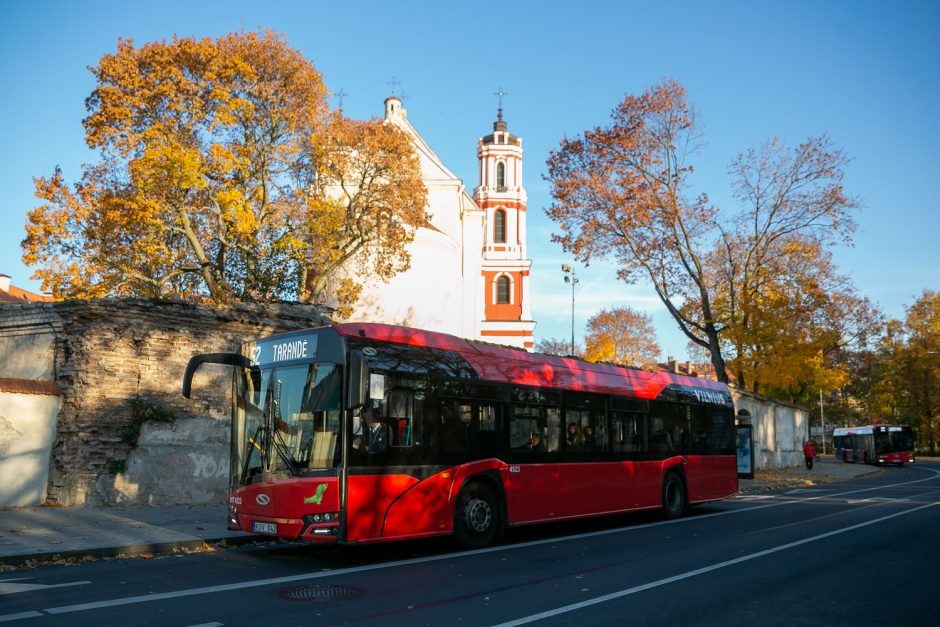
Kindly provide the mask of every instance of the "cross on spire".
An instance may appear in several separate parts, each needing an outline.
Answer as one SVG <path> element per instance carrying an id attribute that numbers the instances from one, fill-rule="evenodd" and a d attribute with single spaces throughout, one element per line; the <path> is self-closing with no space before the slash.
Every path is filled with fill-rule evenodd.
<path id="1" fill-rule="evenodd" d="M 498 96 L 498 120 L 502 120 L 503 115 L 503 111 L 502 102 L 503 96 L 510 95 L 503 90 L 502 86 L 500 86 L 497 91 L 492 94 Z"/>
<path id="2" fill-rule="evenodd" d="M 343 109 L 343 101 L 344 97 L 350 95 L 342 89 L 337 90 L 333 95 L 338 98 L 338 109 L 341 113 Z"/>
<path id="3" fill-rule="evenodd" d="M 386 83 L 391 87 L 391 96 L 397 98 L 402 99 L 397 93 L 398 89 L 401 84 L 397 77 L 393 76 L 391 80 Z"/>

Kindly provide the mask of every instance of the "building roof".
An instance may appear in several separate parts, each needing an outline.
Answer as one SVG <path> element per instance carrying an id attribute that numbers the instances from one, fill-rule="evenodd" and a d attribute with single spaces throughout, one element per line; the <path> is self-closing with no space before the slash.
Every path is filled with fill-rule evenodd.
<path id="1" fill-rule="evenodd" d="M 678 361 L 670 356 L 666 363 L 649 364 L 649 369 L 698 378 L 708 379 L 714 381 L 718 380 L 716 375 L 714 366 L 710 363 L 699 363 L 688 361 Z M 725 370 L 731 384 L 735 384 L 736 380 L 734 373 L 727 369 Z"/>
<path id="2" fill-rule="evenodd" d="M 52 296 L 34 293 L 12 285 L 10 276 L 5 274 L 0 274 L 0 303 L 49 302 L 54 300 Z"/>

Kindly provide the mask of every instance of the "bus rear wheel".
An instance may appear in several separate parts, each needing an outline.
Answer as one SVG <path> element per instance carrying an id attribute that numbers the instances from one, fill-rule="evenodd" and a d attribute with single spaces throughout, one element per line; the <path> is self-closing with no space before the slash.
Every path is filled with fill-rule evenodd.
<path id="1" fill-rule="evenodd" d="M 687 507 L 687 501 L 685 487 L 681 477 L 675 472 L 668 472 L 664 479 L 662 491 L 662 509 L 666 518 L 671 520 L 679 518 L 683 515 Z"/>
<path id="2" fill-rule="evenodd" d="M 482 548 L 490 544 L 497 536 L 501 526 L 501 518 L 498 501 L 492 489 L 483 482 L 472 482 L 463 488 L 458 496 L 455 508 L 454 533 L 459 545 L 466 549 Z"/>

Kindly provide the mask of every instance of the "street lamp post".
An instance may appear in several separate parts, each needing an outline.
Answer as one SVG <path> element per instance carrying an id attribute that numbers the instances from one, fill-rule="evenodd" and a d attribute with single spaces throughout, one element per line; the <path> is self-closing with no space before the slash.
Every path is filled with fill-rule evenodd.
<path id="1" fill-rule="evenodd" d="M 571 284 L 572 289 L 571 308 L 571 338 L 570 353 L 573 357 L 575 353 L 575 286 L 579 283 L 579 279 L 576 278 L 575 271 L 573 267 L 567 264 L 562 264 L 561 268 L 564 274 L 564 281 Z"/>
<path id="2" fill-rule="evenodd" d="M 822 444 L 823 454 L 826 455 L 826 434 L 824 412 L 823 397 L 823 393 L 821 389 L 819 391 L 819 402 L 821 422 L 822 436 Z"/>

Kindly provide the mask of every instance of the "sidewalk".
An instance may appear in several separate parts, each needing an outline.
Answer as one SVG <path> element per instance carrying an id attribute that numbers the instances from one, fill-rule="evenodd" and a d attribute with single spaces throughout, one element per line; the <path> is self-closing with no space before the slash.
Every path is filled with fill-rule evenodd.
<path id="1" fill-rule="evenodd" d="M 154 554 L 182 550 L 198 550 L 206 545 L 223 541 L 227 544 L 241 544 L 259 540 L 256 536 L 226 529 L 226 505 L 142 507 L 115 507 L 81 508 L 43 507 L 12 508 L 0 510 L 0 567 L 61 560 Z"/>
<path id="2" fill-rule="evenodd" d="M 845 463 L 836 460 L 830 455 L 816 457 L 812 471 L 803 466 L 781 469 L 758 471 L 753 479 L 739 479 L 739 494 L 750 494 L 788 488 L 807 487 L 848 480 L 864 475 L 879 472 L 880 467 L 859 463 Z"/>
<path id="3" fill-rule="evenodd" d="M 179 506 L 108 508 L 77 508 L 31 507 L 0 510 L 0 568 L 59 560 L 77 560 L 125 555 L 129 556 L 171 552 L 175 550 L 198 550 L 213 543 L 224 542 L 228 545 L 243 544 L 268 539 L 226 529 L 226 505 L 192 506 Z M 812 471 L 802 467 L 758 472 L 754 480 L 740 480 L 740 493 L 747 494 L 849 480 L 858 476 L 880 471 L 877 467 L 860 464 L 843 464 L 828 457 L 818 458 Z"/>

